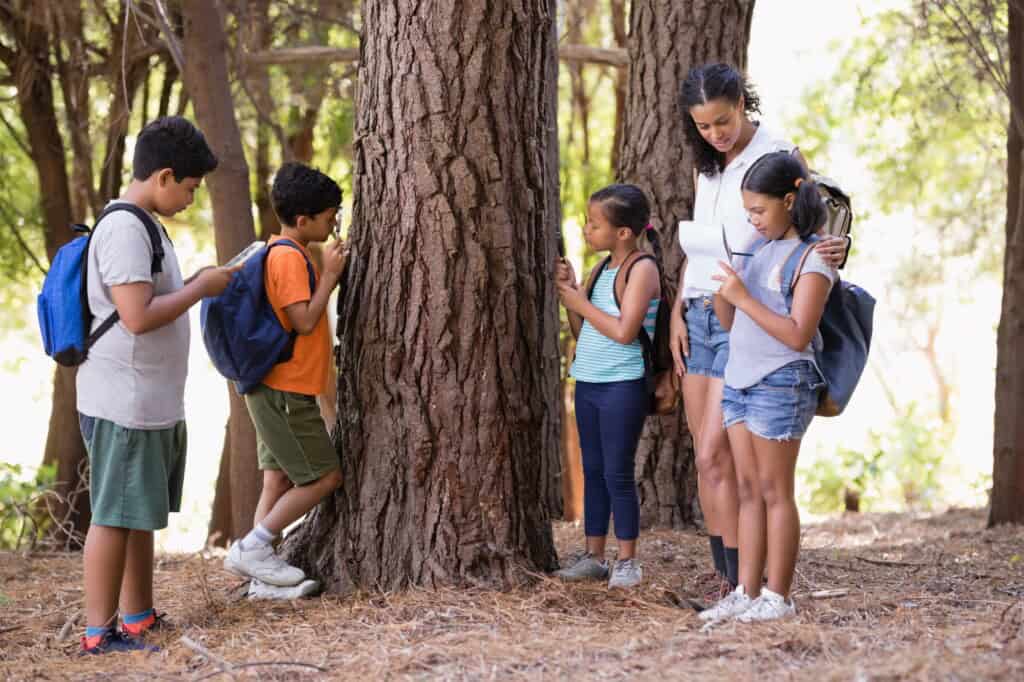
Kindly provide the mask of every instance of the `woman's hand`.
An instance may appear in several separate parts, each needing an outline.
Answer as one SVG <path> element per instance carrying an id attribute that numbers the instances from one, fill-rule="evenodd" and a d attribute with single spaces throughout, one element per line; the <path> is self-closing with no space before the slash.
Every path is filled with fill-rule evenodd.
<path id="1" fill-rule="evenodd" d="M 717 294 L 738 309 L 742 303 L 749 297 L 749 293 L 742 280 L 729 264 L 719 260 L 719 264 L 724 274 L 720 274 L 712 275 L 712 279 L 723 283 Z"/>
<path id="2" fill-rule="evenodd" d="M 670 339 L 669 343 L 674 363 L 676 374 L 681 377 L 686 373 L 686 360 L 689 356 L 689 347 L 688 332 L 682 310 L 679 315 L 673 313 L 670 324 Z"/>
<path id="3" fill-rule="evenodd" d="M 816 243 L 814 247 L 818 253 L 827 264 L 834 268 L 838 268 L 845 260 L 850 240 L 846 237 L 829 236 L 824 238 Z"/>

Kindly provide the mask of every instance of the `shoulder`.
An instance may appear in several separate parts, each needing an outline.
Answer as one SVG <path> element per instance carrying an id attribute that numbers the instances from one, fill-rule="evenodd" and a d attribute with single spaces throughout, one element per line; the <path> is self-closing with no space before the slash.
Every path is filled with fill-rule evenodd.
<path id="1" fill-rule="evenodd" d="M 149 232 L 144 222 L 130 210 L 115 210 L 104 216 L 94 227 L 95 234 L 94 239 L 105 243 L 120 243 L 125 242 L 130 243 L 141 242 L 147 246 L 151 246 Z"/>
<path id="2" fill-rule="evenodd" d="M 660 274 L 657 262 L 652 258 L 643 258 L 633 263 L 629 273 L 629 282 L 658 283 Z"/>
<path id="3" fill-rule="evenodd" d="M 285 244 L 281 244 L 270 249 L 267 255 L 266 267 L 269 269 L 290 271 L 300 267 L 304 272 L 306 268 L 306 256 L 298 248 Z M 275 245 L 280 242 L 274 242 Z"/>
<path id="4" fill-rule="evenodd" d="M 816 249 L 812 246 L 808 254 L 801 271 L 801 275 L 813 273 L 817 273 L 826 277 L 830 282 L 834 282 L 837 277 L 837 271 L 823 259 Z"/>
<path id="5" fill-rule="evenodd" d="M 758 133 L 755 139 L 757 144 L 758 150 L 762 154 L 780 151 L 791 153 L 796 147 L 790 140 L 762 122 L 758 128 Z"/>

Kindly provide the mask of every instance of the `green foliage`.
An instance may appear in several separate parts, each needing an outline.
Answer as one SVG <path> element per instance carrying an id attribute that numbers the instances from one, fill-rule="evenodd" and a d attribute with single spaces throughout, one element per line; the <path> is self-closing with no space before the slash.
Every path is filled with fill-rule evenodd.
<path id="1" fill-rule="evenodd" d="M 40 467 L 34 479 L 25 480 L 22 468 L 18 465 L 0 462 L 0 550 L 17 550 L 24 546 L 33 544 L 44 536 L 51 522 L 44 506 L 38 505 L 39 497 L 52 487 L 56 477 L 56 469 L 53 465 Z"/>
<path id="2" fill-rule="evenodd" d="M 916 404 L 912 403 L 899 412 L 885 431 L 870 431 L 868 448 L 863 451 L 840 447 L 834 456 L 822 457 L 799 469 L 806 506 L 814 513 L 828 513 L 844 509 L 844 495 L 847 490 L 860 494 L 860 511 L 889 511 L 899 509 L 931 509 L 942 496 L 940 476 L 944 452 L 948 452 L 953 430 L 936 417 L 929 418 L 920 414 Z"/>

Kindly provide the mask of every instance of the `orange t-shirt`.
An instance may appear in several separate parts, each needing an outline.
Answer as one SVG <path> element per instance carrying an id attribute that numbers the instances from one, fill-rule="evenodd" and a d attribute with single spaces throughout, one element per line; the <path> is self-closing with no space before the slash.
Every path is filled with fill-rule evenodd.
<path id="1" fill-rule="evenodd" d="M 310 334 L 297 336 L 292 357 L 289 361 L 276 365 L 262 382 L 272 389 L 310 395 L 320 395 L 326 387 L 331 345 L 326 310 Z M 297 250 L 287 246 L 281 246 L 270 250 L 265 265 L 265 286 L 268 298 L 279 320 L 287 331 L 292 331 L 292 325 L 283 309 L 291 304 L 311 300 L 313 292 L 309 289 L 309 277 L 305 259 Z M 278 235 L 273 235 L 268 245 L 283 238 Z M 314 263 L 314 272 L 319 283 L 319 273 Z M 303 248 L 303 252 L 309 257 L 309 251 Z"/>

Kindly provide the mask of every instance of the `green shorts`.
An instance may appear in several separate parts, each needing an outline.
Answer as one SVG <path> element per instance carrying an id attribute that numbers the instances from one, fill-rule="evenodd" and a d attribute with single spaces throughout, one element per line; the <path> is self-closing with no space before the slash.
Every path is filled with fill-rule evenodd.
<path id="1" fill-rule="evenodd" d="M 107 420 L 79 414 L 81 432 L 89 455 L 92 523 L 96 525 L 152 531 L 168 527 L 168 513 L 180 511 L 186 458 L 187 436 L 184 420 L 169 428 L 157 430 L 142 430 L 123 427 Z"/>
<path id="2" fill-rule="evenodd" d="M 300 486 L 315 482 L 340 466 L 339 457 L 331 441 L 314 396 L 276 390 L 261 384 L 244 397 L 257 434 L 257 451 L 260 470 L 283 470 L 293 484 Z"/>

